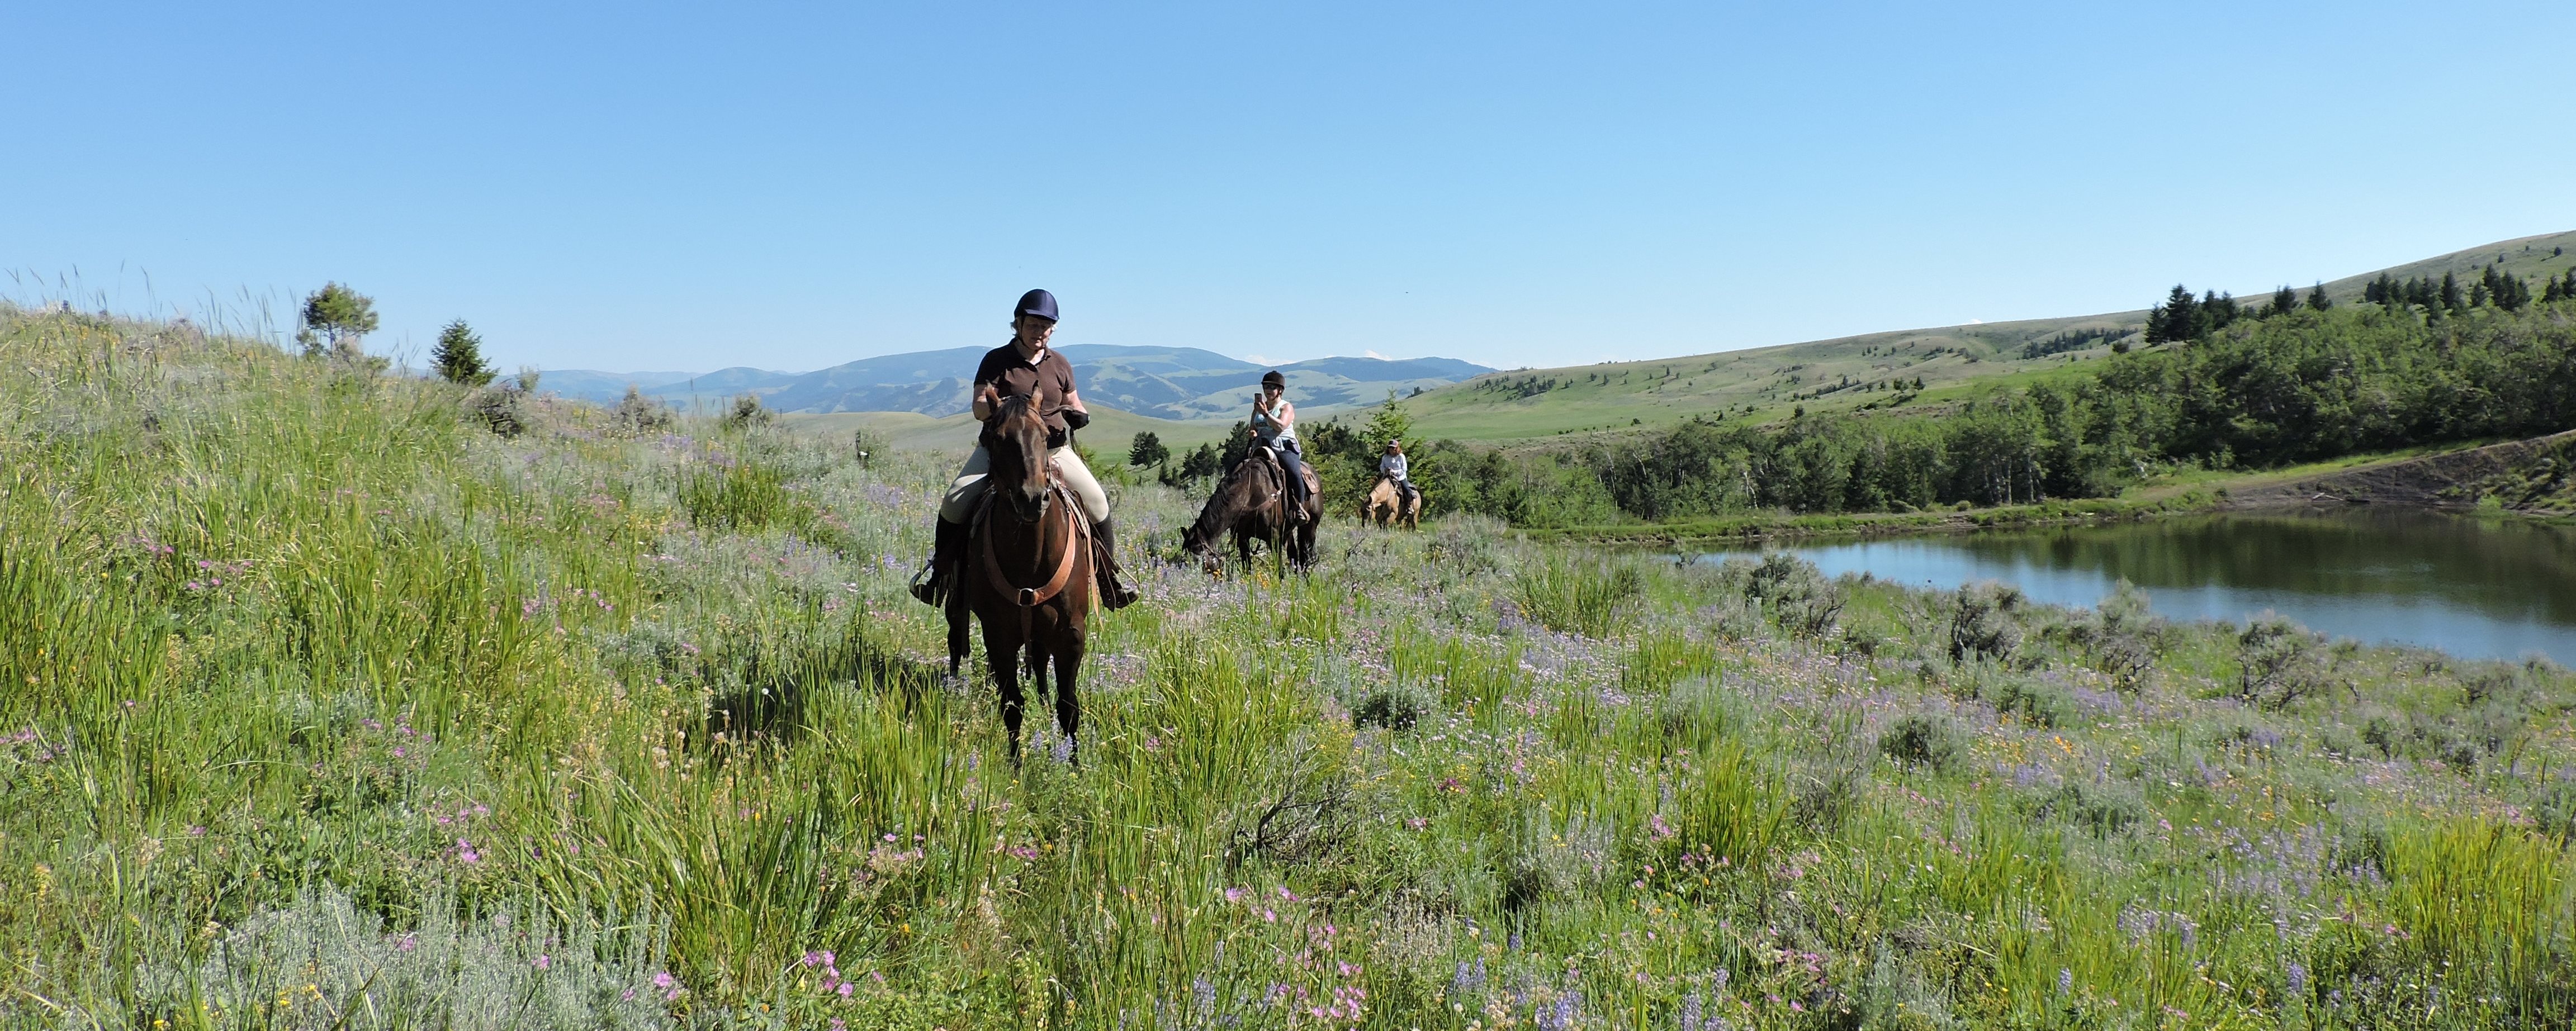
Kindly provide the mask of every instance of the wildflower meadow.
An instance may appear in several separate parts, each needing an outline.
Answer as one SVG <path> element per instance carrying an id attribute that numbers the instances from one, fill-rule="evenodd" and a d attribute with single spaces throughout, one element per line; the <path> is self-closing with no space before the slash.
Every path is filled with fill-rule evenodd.
<path id="1" fill-rule="evenodd" d="M 1338 514 L 1308 575 L 1263 562 L 1211 575 L 1176 547 L 1199 496 L 1101 463 L 1145 601 L 1094 620 L 1079 767 L 1045 719 L 1014 769 L 985 677 L 943 678 L 944 623 L 904 594 L 954 454 L 871 454 L 754 419 L 646 417 L 549 398 L 538 381 L 467 388 L 170 322 L 0 309 L 0 1021 L 23 1026 L 170 1028 L 727 1027 L 786 1028 L 2524 1028 L 2576 1022 L 2574 680 L 2562 669 L 2330 643 L 2287 623 L 2168 625 L 2127 592 L 2087 611 L 2038 606 L 1992 584 L 1945 592 L 1818 574 L 1812 566 L 1531 542 L 1494 520 L 1435 513 L 1418 532 L 1367 530 Z"/>

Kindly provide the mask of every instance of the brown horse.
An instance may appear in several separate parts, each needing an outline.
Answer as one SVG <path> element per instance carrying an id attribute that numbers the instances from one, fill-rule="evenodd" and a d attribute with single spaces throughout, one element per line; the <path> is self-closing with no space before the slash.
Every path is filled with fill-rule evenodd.
<path id="1" fill-rule="evenodd" d="M 1241 562 L 1250 564 L 1252 541 L 1264 541 L 1302 570 L 1313 563 L 1317 525 L 1322 516 L 1319 485 L 1311 465 L 1301 466 L 1306 495 L 1305 505 L 1293 511 L 1285 489 L 1287 480 L 1279 462 L 1265 451 L 1257 449 L 1234 467 L 1220 484 L 1193 525 L 1183 531 L 1183 544 L 1188 550 L 1214 560 L 1219 536 L 1230 531 Z"/>
<path id="2" fill-rule="evenodd" d="M 1398 489 L 1393 481 L 1380 477 L 1361 508 L 1360 519 L 1365 523 L 1373 523 L 1381 528 L 1397 523 L 1412 529 L 1418 529 L 1418 521 L 1423 502 L 1422 496 L 1418 491 L 1406 491 Z"/>
<path id="3" fill-rule="evenodd" d="M 1086 621 L 1093 602 L 1094 583 L 1088 521 L 1073 493 L 1054 477 L 1046 456 L 1048 431 L 1038 407 L 1030 397 L 1016 395 L 998 400 L 979 440 L 991 463 L 948 611 L 952 673 L 965 653 L 964 617 L 968 609 L 982 625 L 990 669 L 997 685 L 1012 761 L 1018 763 L 1024 700 L 1018 677 L 1022 659 L 1043 692 L 1050 660 L 1055 668 L 1054 706 L 1057 724 L 1069 743 L 1077 741 L 1080 713 L 1076 682 L 1087 646 Z"/>

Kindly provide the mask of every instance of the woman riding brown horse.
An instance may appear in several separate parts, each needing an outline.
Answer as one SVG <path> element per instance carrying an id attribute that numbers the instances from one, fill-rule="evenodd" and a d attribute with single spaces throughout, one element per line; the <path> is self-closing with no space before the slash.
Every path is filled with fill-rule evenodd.
<path id="1" fill-rule="evenodd" d="M 1313 565 L 1317 526 L 1322 516 L 1316 479 L 1311 466 L 1300 468 L 1304 487 L 1302 504 L 1289 493 L 1284 468 L 1256 450 L 1230 470 L 1195 522 L 1183 532 L 1183 545 L 1191 552 L 1214 559 L 1219 537 L 1231 531 L 1240 561 L 1249 565 L 1253 540 L 1266 541 L 1300 569 Z M 1291 505 L 1299 505 L 1304 517 L 1292 519 Z"/>
<path id="2" fill-rule="evenodd" d="M 1018 762 L 1024 701 L 1018 675 L 1024 650 L 1027 668 L 1042 691 L 1050 660 L 1056 671 L 1054 698 L 1057 725 L 1069 744 L 1077 741 L 1080 713 L 1076 682 L 1086 648 L 1086 620 L 1094 598 L 1093 550 L 1078 498 L 1049 470 L 1045 416 L 1029 396 L 1016 395 L 992 400 L 992 415 L 978 441 L 990 456 L 989 484 L 973 521 L 970 542 L 948 611 L 952 671 L 957 669 L 965 650 L 964 618 L 970 609 L 983 628 L 988 662 L 997 686 L 1012 762 Z"/>

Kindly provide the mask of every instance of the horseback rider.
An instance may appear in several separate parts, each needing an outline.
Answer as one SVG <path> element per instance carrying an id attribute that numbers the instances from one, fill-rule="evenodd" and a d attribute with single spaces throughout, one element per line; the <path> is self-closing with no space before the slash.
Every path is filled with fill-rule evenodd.
<path id="1" fill-rule="evenodd" d="M 1270 370 L 1261 379 L 1261 393 L 1255 398 L 1249 431 L 1259 445 L 1269 449 L 1279 462 L 1285 475 L 1292 522 L 1302 517 L 1306 507 L 1306 486 L 1302 473 L 1302 452 L 1295 430 L 1295 414 L 1293 406 L 1284 399 L 1285 378 L 1278 370 Z"/>
<path id="2" fill-rule="evenodd" d="M 1420 491 L 1408 478 L 1408 459 L 1403 451 L 1399 440 L 1391 438 L 1386 443 L 1379 464 L 1379 475 L 1395 487 L 1401 500 L 1418 503 Z"/>
<path id="3" fill-rule="evenodd" d="M 1048 343 L 1058 320 L 1057 301 L 1047 290 L 1028 290 L 1015 306 L 1012 341 L 985 354 L 973 378 L 972 411 L 977 421 L 989 420 L 1000 396 L 1031 396 L 1048 428 L 1047 459 L 1091 522 L 1098 556 L 1115 556 L 1116 538 L 1106 495 L 1071 444 L 1071 432 L 1087 425 L 1091 418 L 1077 393 L 1071 364 Z M 927 604 L 940 605 L 950 577 L 965 554 L 976 504 L 985 490 L 991 456 L 980 444 L 970 455 L 944 495 L 936 522 L 933 554 L 911 585 L 912 595 Z M 1135 601 L 1136 591 L 1123 581 L 1113 559 L 1097 571 L 1105 607 L 1115 610 Z"/>

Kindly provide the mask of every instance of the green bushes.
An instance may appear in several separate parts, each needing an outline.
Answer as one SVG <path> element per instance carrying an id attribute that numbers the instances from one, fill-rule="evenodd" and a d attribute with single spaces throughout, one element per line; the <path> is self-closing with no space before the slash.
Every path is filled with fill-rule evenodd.
<path id="1" fill-rule="evenodd" d="M 1899 717 L 1879 739 L 1880 751 L 1898 762 L 1947 774 L 1957 772 L 1965 767 L 1970 745 L 1969 735 L 1955 721 L 1944 715 L 1918 712 Z"/>
<path id="2" fill-rule="evenodd" d="M 2023 642 L 2021 618 L 2027 600 L 2017 587 L 1994 581 L 1983 581 L 1962 587 L 1952 599 L 1948 653 L 1953 664 L 1975 661 L 2010 663 Z"/>

